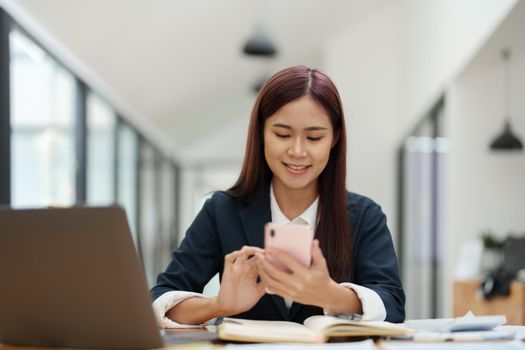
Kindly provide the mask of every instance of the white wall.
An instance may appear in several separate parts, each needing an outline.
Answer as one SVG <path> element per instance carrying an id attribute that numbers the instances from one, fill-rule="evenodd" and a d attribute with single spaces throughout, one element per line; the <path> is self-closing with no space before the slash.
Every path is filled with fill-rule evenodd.
<path id="1" fill-rule="evenodd" d="M 405 136 L 444 90 L 446 85 L 483 43 L 517 1 L 513 0 L 498 1 L 494 0 L 401 0 L 390 2 L 378 8 L 376 12 L 350 24 L 326 45 L 323 65 L 339 86 L 349 122 L 349 169 L 348 188 L 370 196 L 381 204 L 389 219 L 391 231 L 396 238 L 396 151 Z"/>
<path id="2" fill-rule="evenodd" d="M 401 41 L 401 56 L 400 114 L 403 131 L 408 132 L 413 126 L 415 119 L 420 118 L 445 90 L 446 86 L 464 67 L 468 63 L 513 7 L 519 1 L 513 0 L 402 0 L 400 13 Z"/>
<path id="3" fill-rule="evenodd" d="M 502 131 L 504 112 L 504 67 L 500 52 L 502 48 L 508 46 L 513 52 L 511 63 L 512 77 L 510 113 L 515 132 L 525 142 L 525 52 L 525 2 L 520 1 L 514 9 L 474 59 L 451 85 L 447 91 L 447 127 L 450 143 L 449 166 L 449 186 L 447 195 L 450 199 L 448 217 L 448 252 L 453 259 L 449 259 L 446 278 L 450 287 L 460 243 L 466 240 L 478 238 L 484 230 L 491 230 L 500 236 L 512 231 L 525 234 L 525 153 L 496 153 L 489 151 L 489 143 Z M 451 295 L 448 289 L 447 306 L 450 311 L 451 305 Z"/>
<path id="4" fill-rule="evenodd" d="M 341 34 L 326 46 L 324 66 L 327 73 L 332 77 L 340 92 L 346 116 L 348 136 L 348 169 L 347 186 L 350 190 L 370 196 L 380 204 L 386 212 L 391 231 L 395 228 L 394 194 L 395 188 L 395 151 L 400 138 L 397 130 L 399 77 L 399 26 L 398 21 L 400 8 L 397 2 L 391 2 L 378 9 L 374 14 L 348 26 Z"/>

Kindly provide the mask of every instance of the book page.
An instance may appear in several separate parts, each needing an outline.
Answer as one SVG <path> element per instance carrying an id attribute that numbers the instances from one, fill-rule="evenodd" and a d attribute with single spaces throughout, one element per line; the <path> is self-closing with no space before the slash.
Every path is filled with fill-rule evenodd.
<path id="1" fill-rule="evenodd" d="M 358 336 L 389 335 L 410 333 L 414 330 L 405 327 L 404 325 L 391 323 L 382 321 L 354 321 L 328 316 L 316 315 L 318 316 L 312 316 L 305 320 L 304 325 L 317 333 L 321 333 L 327 336 Z"/>
<path id="2" fill-rule="evenodd" d="M 316 315 L 318 316 L 312 316 L 308 318 L 304 321 L 305 326 L 317 332 L 323 333 L 329 328 L 340 325 L 349 329 L 361 329 L 365 328 L 370 329 L 393 330 L 403 330 L 406 328 L 400 324 L 396 324 L 384 321 L 355 321 L 337 318 L 336 317 L 328 316 Z"/>
<path id="3" fill-rule="evenodd" d="M 338 350 L 375 350 L 377 349 L 371 339 L 359 342 L 343 343 L 314 344 L 251 344 L 247 345 L 245 344 L 241 345 L 229 344 L 225 349 L 234 350 L 261 350 L 265 349 L 272 350 Z"/>
<path id="4" fill-rule="evenodd" d="M 311 329 L 318 333 L 324 333 L 326 329 L 337 324 L 342 324 L 342 323 L 350 325 L 358 323 L 358 321 L 345 320 L 330 316 L 316 315 L 318 316 L 312 316 L 308 318 L 304 321 L 304 325 L 310 329 Z"/>
<path id="5" fill-rule="evenodd" d="M 323 342 L 325 337 L 321 334 L 317 333 L 300 324 L 291 322 L 281 321 L 265 321 L 225 318 L 222 323 L 218 327 L 219 338 L 224 339 L 244 341 L 269 342 Z"/>

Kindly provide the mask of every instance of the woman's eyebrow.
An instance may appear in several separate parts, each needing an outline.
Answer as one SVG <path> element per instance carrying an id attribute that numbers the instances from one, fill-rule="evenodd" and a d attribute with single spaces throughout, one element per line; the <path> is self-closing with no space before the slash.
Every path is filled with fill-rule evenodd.
<path id="1" fill-rule="evenodd" d="M 319 131 L 317 130 L 321 131 L 326 130 L 328 129 L 325 127 L 317 126 L 314 126 L 310 127 L 304 128 L 305 131 Z"/>
<path id="2" fill-rule="evenodd" d="M 302 130 L 309 131 L 320 131 L 327 130 L 327 128 L 326 127 L 316 126 L 312 126 L 310 127 L 305 128 Z M 279 123 L 275 123 L 271 125 L 274 127 L 289 129 L 292 129 L 292 127 L 288 125 Z"/>
<path id="3" fill-rule="evenodd" d="M 287 129 L 291 129 L 291 126 L 279 123 L 275 123 L 271 125 L 274 127 L 284 128 Z"/>

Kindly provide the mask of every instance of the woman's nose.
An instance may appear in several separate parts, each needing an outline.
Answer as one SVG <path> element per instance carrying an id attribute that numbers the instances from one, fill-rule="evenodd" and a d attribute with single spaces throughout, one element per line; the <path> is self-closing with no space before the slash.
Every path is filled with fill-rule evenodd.
<path id="1" fill-rule="evenodd" d="M 306 156 L 306 151 L 304 141 L 299 138 L 296 138 L 290 146 L 288 153 L 291 156 L 299 157 L 303 157 Z"/>

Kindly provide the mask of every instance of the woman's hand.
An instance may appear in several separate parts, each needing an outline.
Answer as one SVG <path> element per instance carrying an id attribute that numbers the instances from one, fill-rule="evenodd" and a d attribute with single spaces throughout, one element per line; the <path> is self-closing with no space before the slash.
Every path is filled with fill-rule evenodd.
<path id="1" fill-rule="evenodd" d="M 235 315 L 242 312 L 250 310 L 260 299 L 265 294 L 265 289 L 263 283 L 257 283 L 258 274 L 256 261 L 254 254 L 260 254 L 264 251 L 260 248 L 254 247 L 244 246 L 241 250 L 235 251 L 225 256 L 223 273 L 219 293 L 214 302 L 220 316 L 226 316 Z"/>
<path id="2" fill-rule="evenodd" d="M 257 260 L 259 275 L 261 279 L 268 291 L 293 300 L 302 304 L 309 305 L 313 305 L 327 309 L 334 312 L 351 312 L 362 313 L 362 308 L 361 303 L 356 294 L 351 290 L 339 285 L 330 277 L 326 261 L 320 249 L 318 240 L 314 240 L 312 244 L 312 263 L 310 268 L 306 267 L 284 252 L 273 248 L 266 249 L 264 253 L 258 252 L 256 256 Z M 267 255 L 279 260 L 289 268 L 292 272 L 290 273 L 279 270 L 266 259 Z"/>

